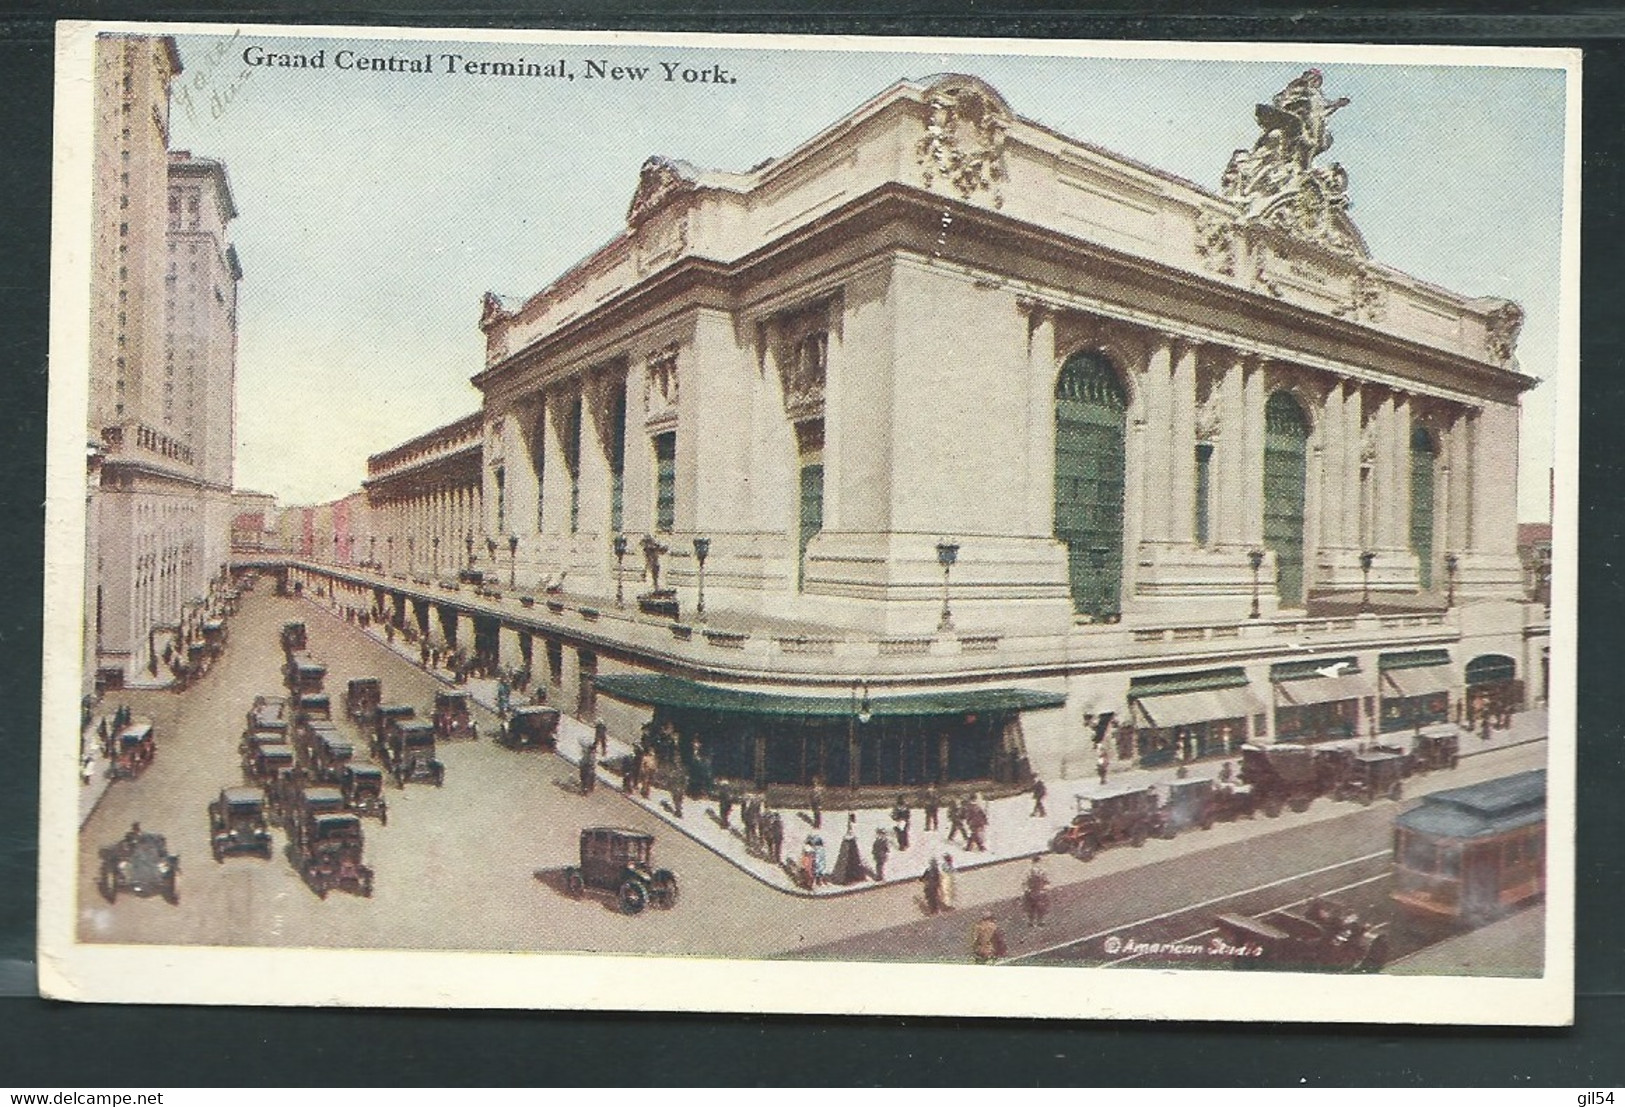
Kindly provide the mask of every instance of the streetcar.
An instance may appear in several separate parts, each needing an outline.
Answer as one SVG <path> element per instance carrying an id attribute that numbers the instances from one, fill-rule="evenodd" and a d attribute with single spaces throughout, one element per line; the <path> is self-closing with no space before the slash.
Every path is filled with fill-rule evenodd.
<path id="1" fill-rule="evenodd" d="M 1471 927 L 1481 926 L 1545 895 L 1546 772 L 1541 769 L 1432 794 L 1395 819 L 1393 901 L 1411 916 L 1458 923 Z"/>

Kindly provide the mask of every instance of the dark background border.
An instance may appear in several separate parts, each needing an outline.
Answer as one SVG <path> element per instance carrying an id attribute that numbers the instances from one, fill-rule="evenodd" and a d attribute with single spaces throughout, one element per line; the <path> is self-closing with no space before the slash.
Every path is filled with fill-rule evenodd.
<path id="1" fill-rule="evenodd" d="M 448 2 L 263 0 L 233 7 L 230 20 L 305 23 L 1097 38 L 1158 38 L 1547 45 L 1585 48 L 1580 568 L 1580 747 L 1576 1027 L 1543 1031 L 976 1020 L 87 1006 L 0 997 L 0 1084 L 47 1087 L 398 1085 L 542 1086 L 551 1084 L 1164 1085 L 1618 1086 L 1625 1071 L 1625 863 L 1625 751 L 1621 723 L 1620 629 L 1625 613 L 1618 570 L 1622 462 L 1614 434 L 1625 425 L 1621 273 L 1625 88 L 1625 15 L 1557 2 L 1532 15 L 1506 0 L 1438 4 L 1421 14 L 1394 0 L 1320 10 L 1257 2 L 1243 8 L 1204 3 L 1093 6 L 1070 11 L 1015 4 L 992 16 L 977 0 L 816 0 L 810 15 L 787 1 L 694 3 L 666 12 L 653 0 L 450 6 Z M 0 3 L 0 357 L 0 962 L 32 958 L 37 804 L 53 27 L 56 17 L 221 21 L 224 6 L 158 2 Z"/>

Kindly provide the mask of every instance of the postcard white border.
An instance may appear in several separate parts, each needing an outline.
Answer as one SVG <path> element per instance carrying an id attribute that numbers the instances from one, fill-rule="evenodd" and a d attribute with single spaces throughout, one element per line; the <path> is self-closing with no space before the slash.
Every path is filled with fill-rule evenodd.
<path id="1" fill-rule="evenodd" d="M 1573 835 L 1552 834 L 1549 862 L 1544 977 L 1536 979 L 1248 974 L 1243 988 L 1231 973 L 957 965 L 767 961 L 574 954 L 255 949 L 98 945 L 76 941 L 79 677 L 85 539 L 84 414 L 88 406 L 92 46 L 97 32 L 229 35 L 232 24 L 73 21 L 58 26 L 54 157 L 41 792 L 39 950 L 40 992 L 52 998 L 90 1002 L 725 1011 L 764 1013 L 1551 1025 L 1573 1021 Z M 1553 734 L 1575 735 L 1581 52 L 1554 48 L 1451 47 L 847 37 L 244 25 L 255 33 L 288 37 L 867 51 L 1089 56 L 1140 59 L 1359 62 L 1564 69 L 1567 113 L 1554 466 L 1550 727 Z M 1575 741 L 1549 743 L 1549 817 L 1554 828 L 1575 826 Z"/>

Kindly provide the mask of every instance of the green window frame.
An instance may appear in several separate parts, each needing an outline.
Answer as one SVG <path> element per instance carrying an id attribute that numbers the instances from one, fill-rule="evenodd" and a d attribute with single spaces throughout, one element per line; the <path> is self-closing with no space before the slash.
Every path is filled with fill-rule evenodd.
<path id="1" fill-rule="evenodd" d="M 572 399 L 565 443 L 565 463 L 570 477 L 570 502 L 569 533 L 574 534 L 579 531 L 580 513 L 581 442 L 583 415 L 583 398 L 579 394 Z"/>
<path id="2" fill-rule="evenodd" d="M 626 404 L 624 386 L 616 391 L 612 399 L 609 455 L 610 479 L 610 533 L 619 534 L 623 528 L 624 500 L 625 437 Z"/>
<path id="3" fill-rule="evenodd" d="M 1211 461 L 1214 447 L 1210 444 L 1202 443 L 1195 446 L 1195 482 L 1194 531 L 1196 544 L 1205 548 L 1211 543 L 1210 503 L 1211 487 Z"/>
<path id="4" fill-rule="evenodd" d="M 654 437 L 656 480 L 655 527 L 659 533 L 671 533 L 675 528 L 676 500 L 676 432 L 665 432 Z"/>
<path id="5" fill-rule="evenodd" d="M 1267 399 L 1265 411 L 1264 496 L 1264 546 L 1276 554 L 1276 591 L 1281 604 L 1288 607 L 1302 606 L 1304 598 L 1304 547 L 1307 465 L 1308 420 L 1298 400 L 1289 392 L 1277 391 Z"/>
<path id="6" fill-rule="evenodd" d="M 1100 620 L 1114 620 L 1121 612 L 1127 412 L 1127 397 L 1116 368 L 1102 351 L 1077 352 L 1065 361 L 1055 384 L 1056 423 L 1054 484 L 1055 534 L 1068 548 L 1069 586 L 1075 612 Z"/>
<path id="7" fill-rule="evenodd" d="M 1432 435 L 1424 426 L 1413 426 L 1410 447 L 1410 547 L 1418 556 L 1420 590 L 1432 590 L 1434 574 L 1435 486 L 1437 452 Z"/>

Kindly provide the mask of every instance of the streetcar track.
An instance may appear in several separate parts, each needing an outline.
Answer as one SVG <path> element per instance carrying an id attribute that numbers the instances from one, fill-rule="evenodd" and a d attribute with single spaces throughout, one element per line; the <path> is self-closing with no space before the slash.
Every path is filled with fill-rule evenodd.
<path id="1" fill-rule="evenodd" d="M 1050 946 L 1001 959 L 998 964 L 1012 964 L 1045 956 L 1103 938 L 1121 931 L 1165 920 L 1181 914 L 1273 888 L 1289 883 L 1388 856 L 1392 850 L 1386 848 L 1374 852 L 1244 889 L 1233 891 L 1196 903 L 1184 905 L 1161 913 L 1114 926 Z"/>

